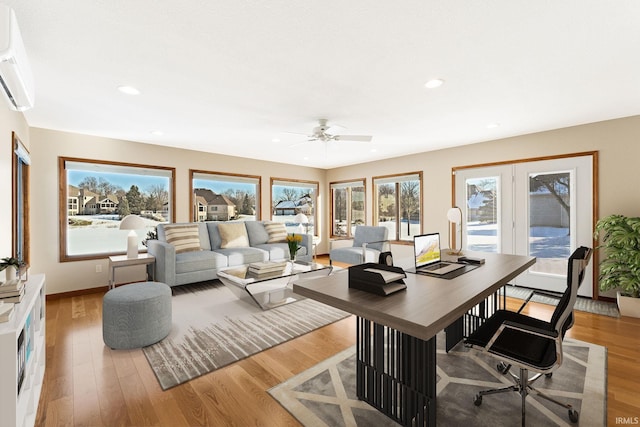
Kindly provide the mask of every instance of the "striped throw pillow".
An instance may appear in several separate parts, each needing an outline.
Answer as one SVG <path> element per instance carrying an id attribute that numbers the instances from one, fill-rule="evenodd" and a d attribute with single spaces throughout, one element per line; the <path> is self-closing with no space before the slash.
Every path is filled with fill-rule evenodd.
<path id="1" fill-rule="evenodd" d="M 265 229 L 269 235 L 267 243 L 282 243 L 286 242 L 287 231 L 283 223 L 272 222 L 268 222 L 264 224 Z"/>
<path id="2" fill-rule="evenodd" d="M 164 226 L 165 236 L 167 242 L 175 247 L 176 253 L 181 253 L 201 250 L 198 228 L 196 224 L 188 225 L 168 225 Z"/>

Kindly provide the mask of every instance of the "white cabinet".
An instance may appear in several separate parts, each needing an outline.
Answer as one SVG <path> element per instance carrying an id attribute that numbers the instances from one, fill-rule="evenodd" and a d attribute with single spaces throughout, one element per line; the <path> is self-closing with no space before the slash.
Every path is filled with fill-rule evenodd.
<path id="1" fill-rule="evenodd" d="M 25 427 L 34 425 L 44 377 L 45 365 L 45 297 L 45 278 L 44 274 L 30 275 L 29 279 L 25 284 L 25 294 L 21 302 L 15 305 L 13 314 L 8 322 L 0 323 L 0 412 L 3 426 L 14 426 Z"/>

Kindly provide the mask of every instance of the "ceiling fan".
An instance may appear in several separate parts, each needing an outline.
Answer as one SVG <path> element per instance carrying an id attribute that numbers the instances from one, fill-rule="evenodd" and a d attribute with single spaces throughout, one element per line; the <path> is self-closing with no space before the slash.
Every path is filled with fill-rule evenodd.
<path id="1" fill-rule="evenodd" d="M 344 127 L 335 125 L 330 126 L 327 124 L 328 120 L 326 119 L 319 119 L 319 125 L 313 128 L 311 135 L 306 135 L 307 141 L 304 142 L 323 141 L 321 142 L 340 141 L 371 142 L 373 136 L 367 135 L 348 135 L 338 134 L 346 130 Z M 299 143 L 294 145 L 301 144 Z"/>

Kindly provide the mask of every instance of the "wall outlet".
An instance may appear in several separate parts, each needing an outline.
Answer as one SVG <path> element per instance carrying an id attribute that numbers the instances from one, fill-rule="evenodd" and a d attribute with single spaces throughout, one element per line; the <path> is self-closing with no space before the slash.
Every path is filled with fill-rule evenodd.
<path id="1" fill-rule="evenodd" d="M 95 267 L 95 272 L 97 273 L 101 273 L 102 271 L 102 266 L 101 264 L 97 264 Z"/>

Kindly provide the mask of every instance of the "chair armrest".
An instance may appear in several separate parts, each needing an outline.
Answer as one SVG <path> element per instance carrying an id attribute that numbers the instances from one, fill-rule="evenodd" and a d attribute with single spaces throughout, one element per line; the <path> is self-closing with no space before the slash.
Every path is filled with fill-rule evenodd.
<path id="1" fill-rule="evenodd" d="M 517 312 L 517 313 L 521 313 L 522 311 L 535 295 L 541 295 L 546 296 L 551 298 L 555 298 L 559 300 L 562 296 L 555 294 L 539 290 L 532 290 L 528 297 L 527 298 L 523 303 Z"/>
<path id="2" fill-rule="evenodd" d="M 490 351 L 496 341 L 505 329 L 513 329 L 533 336 L 537 336 L 554 340 L 558 339 L 559 335 L 556 331 L 551 331 L 527 325 L 511 321 L 504 321 L 494 334 L 485 347 L 484 346 L 485 351 Z"/>
<path id="3" fill-rule="evenodd" d="M 531 335 L 538 336 L 545 338 L 553 339 L 558 338 L 558 334 L 555 330 L 551 331 L 539 328 L 510 321 L 505 321 L 503 324 L 505 328 L 517 330 Z"/>
<path id="4" fill-rule="evenodd" d="M 336 238 L 332 239 L 329 239 L 329 250 L 333 249 L 333 247 L 334 243 L 341 242 L 341 243 L 348 242 L 353 242 L 354 239 L 352 238 Z"/>
<path id="5" fill-rule="evenodd" d="M 313 234 L 302 234 L 302 240 L 300 246 L 305 247 L 306 249 L 306 255 L 312 255 L 313 238 Z"/>
<path id="6" fill-rule="evenodd" d="M 362 252 L 363 260 L 366 260 L 366 256 L 367 246 L 372 244 L 383 243 L 382 248 L 380 251 L 381 252 L 385 251 L 385 245 L 388 249 L 386 250 L 390 250 L 390 241 L 388 240 L 380 240 L 382 241 L 378 241 L 366 242 L 362 244 Z M 377 250 L 379 249 L 374 249 Z"/>

